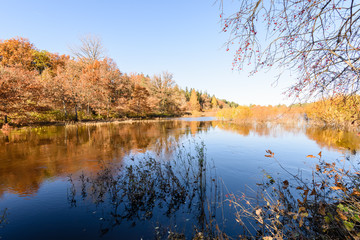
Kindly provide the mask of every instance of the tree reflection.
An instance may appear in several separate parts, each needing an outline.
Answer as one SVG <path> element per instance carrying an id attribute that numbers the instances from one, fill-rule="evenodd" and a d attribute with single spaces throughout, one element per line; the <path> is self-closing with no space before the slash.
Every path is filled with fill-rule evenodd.
<path id="1" fill-rule="evenodd" d="M 87 173 L 95 173 L 100 170 L 98 162 L 109 162 L 121 163 L 129 154 L 150 152 L 158 154 L 166 154 L 167 158 L 172 155 L 174 147 L 186 137 L 191 137 L 201 132 L 205 132 L 212 128 L 217 128 L 246 136 L 252 135 L 278 137 L 286 133 L 300 134 L 304 133 L 321 147 L 342 150 L 346 149 L 355 154 L 360 147 L 360 137 L 352 133 L 329 129 L 310 127 L 294 124 L 235 124 L 227 122 L 215 121 L 202 122 L 196 121 L 168 120 L 170 121 L 147 122 L 92 124 L 25 128 L 17 130 L 0 131 L 0 197 L 6 191 L 21 195 L 31 195 L 37 192 L 42 183 L 47 179 L 63 177 L 83 171 Z"/>
<path id="2" fill-rule="evenodd" d="M 205 147 L 203 143 L 195 145 L 194 154 L 188 149 L 183 146 L 177 146 L 171 160 L 147 155 L 141 159 L 131 159 L 120 168 L 109 165 L 104 166 L 102 170 L 93 176 L 83 175 L 75 180 L 70 177 L 71 187 L 68 195 L 69 205 L 76 206 L 73 202 L 90 200 L 91 203 L 102 209 L 104 222 L 100 226 L 101 234 L 105 234 L 123 222 L 132 222 L 133 226 L 145 221 L 150 221 L 155 216 L 162 221 L 163 226 L 174 220 L 176 225 L 183 225 L 186 234 L 193 233 L 193 226 L 206 237 L 212 238 L 217 234 L 215 226 L 220 198 L 219 181 L 216 175 L 214 166 L 210 165 L 206 158 Z M 191 226 L 185 224 L 186 219 L 190 219 Z"/>
<path id="3" fill-rule="evenodd" d="M 234 132 L 243 136 L 248 136 L 252 134 L 259 136 L 264 136 L 279 137 L 285 133 L 289 133 L 298 134 L 304 132 L 306 136 L 310 139 L 315 141 L 321 148 L 325 148 L 335 150 L 347 150 L 351 152 L 351 154 L 356 154 L 357 150 L 360 149 L 360 137 L 352 132 L 343 131 L 330 128 L 325 128 L 301 125 L 302 124 L 236 124 L 229 122 L 220 122 L 213 122 L 213 126 L 228 131 Z"/>
<path id="4" fill-rule="evenodd" d="M 328 148 L 329 149 L 349 150 L 354 156 L 360 147 L 360 137 L 355 134 L 351 132 L 342 131 L 333 129 L 319 128 L 311 127 L 306 129 L 306 135 L 311 139 L 315 141 L 319 146 Z"/>
<path id="5" fill-rule="evenodd" d="M 0 183 L 0 197 L 6 190 L 21 195 L 29 195 L 36 193 L 43 181 L 53 177 L 65 177 L 81 170 L 89 173 L 100 171 L 98 162 L 121 162 L 123 158 L 132 153 L 137 153 L 149 151 L 159 153 L 165 150 L 169 156 L 173 148 L 183 137 L 191 134 L 190 127 L 190 122 L 178 121 L 160 121 L 158 122 L 135 123 L 129 124 L 122 123 L 92 124 L 26 128 L 18 130 L 13 130 L 6 133 L 0 133 Z M 211 125 L 209 122 L 198 128 L 198 132 L 207 131 Z M 200 122 L 195 123 L 200 126 Z"/>

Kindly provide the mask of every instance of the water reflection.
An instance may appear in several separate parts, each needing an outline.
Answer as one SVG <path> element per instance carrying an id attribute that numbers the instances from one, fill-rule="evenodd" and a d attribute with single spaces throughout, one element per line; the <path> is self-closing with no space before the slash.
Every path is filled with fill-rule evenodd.
<path id="1" fill-rule="evenodd" d="M 360 148 L 360 137 L 355 134 L 351 132 L 348 132 L 330 129 L 310 127 L 306 129 L 306 134 L 308 138 L 315 141 L 321 147 L 325 147 L 330 150 L 333 149 L 344 150 L 349 150 L 354 156 Z"/>
<path id="2" fill-rule="evenodd" d="M 29 128 L 0 134 L 0 196 L 6 191 L 24 195 L 34 194 L 44 180 L 54 177 L 64 177 L 80 170 L 90 172 L 95 172 L 99 170 L 99 162 L 121 162 L 123 157 L 131 153 L 150 151 L 157 153 L 164 152 L 170 155 L 173 144 L 177 144 L 181 137 L 203 131 L 207 131 L 211 125 L 211 122 L 198 122 L 167 121 L 147 123 L 86 125 L 72 126 L 60 126 Z"/>
<path id="3" fill-rule="evenodd" d="M 330 128 L 317 127 L 307 126 L 300 124 L 235 124 L 227 122 L 214 122 L 212 126 L 216 126 L 223 130 L 234 132 L 243 136 L 255 135 L 256 136 L 264 136 L 279 137 L 285 134 L 291 133 L 294 134 L 300 134 L 304 133 L 309 139 L 314 141 L 318 144 L 320 148 L 326 148 L 329 150 L 347 150 L 354 154 L 360 149 L 360 136 L 352 132 L 343 131 Z"/>
<path id="4" fill-rule="evenodd" d="M 190 145 L 196 146 L 191 150 L 179 145 L 175 149 L 170 162 L 167 158 L 161 158 L 148 155 L 139 159 L 133 159 L 120 168 L 111 164 L 104 165 L 101 171 L 94 175 L 84 174 L 74 179 L 70 178 L 71 185 L 68 197 L 69 204 L 73 207 L 83 204 L 87 205 L 88 210 L 92 204 L 96 205 L 97 211 L 101 211 L 100 233 L 101 237 L 119 226 L 123 223 L 130 224 L 133 228 L 140 224 L 139 230 L 144 232 L 144 225 L 151 225 L 152 218 L 156 219 L 153 236 L 148 235 L 149 238 L 168 239 L 170 235 L 179 239 L 192 238 L 195 234 L 193 227 L 197 226 L 195 231 L 207 239 L 214 239 L 218 233 L 217 216 L 220 212 L 220 205 L 222 200 L 219 187 L 219 180 L 216 175 L 215 168 L 207 161 L 204 144 L 194 142 Z"/>
<path id="5" fill-rule="evenodd" d="M 171 121 L 124 124 L 95 124 L 72 126 L 59 126 L 28 128 L 6 132 L 0 132 L 0 197 L 5 191 L 22 195 L 30 195 L 36 193 L 43 181 L 50 178 L 65 177 L 80 170 L 89 173 L 100 171 L 99 162 L 114 162 L 121 163 L 124 157 L 130 154 L 141 153 L 148 151 L 155 153 L 163 153 L 170 157 L 174 146 L 181 142 L 184 137 L 190 137 L 202 132 L 206 132 L 214 128 L 232 132 L 244 136 L 264 136 L 279 137 L 284 134 L 304 134 L 310 139 L 314 141 L 321 147 L 326 147 L 330 149 L 342 150 L 346 149 L 355 154 L 360 147 L 360 137 L 352 133 L 328 129 L 309 127 L 297 124 L 289 125 L 264 124 L 246 125 L 240 125 L 217 121 Z"/>

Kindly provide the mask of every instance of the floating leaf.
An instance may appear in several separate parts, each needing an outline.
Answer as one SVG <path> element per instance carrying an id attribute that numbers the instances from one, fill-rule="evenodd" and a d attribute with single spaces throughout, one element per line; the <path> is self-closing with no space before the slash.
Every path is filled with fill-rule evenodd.
<path id="1" fill-rule="evenodd" d="M 307 155 L 307 158 L 317 158 L 315 156 L 311 155 Z"/>

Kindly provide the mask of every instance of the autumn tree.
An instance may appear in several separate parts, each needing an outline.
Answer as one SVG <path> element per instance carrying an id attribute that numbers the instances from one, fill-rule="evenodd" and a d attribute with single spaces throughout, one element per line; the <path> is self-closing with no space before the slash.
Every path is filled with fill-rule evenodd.
<path id="1" fill-rule="evenodd" d="M 131 100 L 129 102 L 129 106 L 130 110 L 138 115 L 142 115 L 143 116 L 150 112 L 150 107 L 148 101 L 150 94 L 145 87 L 141 87 L 140 85 L 136 84 L 131 96 Z"/>
<path id="2" fill-rule="evenodd" d="M 200 100 L 201 109 L 206 110 L 212 109 L 211 108 L 211 100 L 208 95 L 207 93 L 203 93 L 202 95 L 201 93 Z"/>
<path id="3" fill-rule="evenodd" d="M 197 94 L 194 88 L 191 92 L 190 101 L 189 100 L 190 105 L 190 109 L 193 111 L 200 111 L 200 105 L 198 99 Z"/>
<path id="4" fill-rule="evenodd" d="M 34 47 L 27 39 L 19 37 L 15 37 L 17 38 L 13 38 L 6 40 L 0 40 L 0 65 L 7 67 L 21 66 L 25 69 L 30 70 L 34 69 L 33 57 Z"/>
<path id="5" fill-rule="evenodd" d="M 33 64 L 35 69 L 38 70 L 39 74 L 41 74 L 46 68 L 50 68 L 51 66 L 51 58 L 50 53 L 44 50 L 40 51 L 33 50 Z"/>
<path id="6" fill-rule="evenodd" d="M 73 60 L 69 60 L 66 64 L 64 68 L 59 68 L 55 77 L 48 75 L 44 80 L 45 87 L 47 91 L 47 95 L 53 102 L 62 106 L 66 117 L 68 116 L 68 112 L 69 108 L 74 108 L 75 120 L 78 120 L 78 110 L 82 103 L 83 97 L 82 92 L 87 89 L 84 89 L 85 81 L 80 81 L 80 77 L 82 73 L 82 68 L 77 62 Z"/>
<path id="7" fill-rule="evenodd" d="M 176 87 L 175 81 L 173 79 L 173 75 L 170 73 L 165 71 L 160 75 L 154 75 L 152 79 L 151 80 L 151 90 L 154 95 L 159 99 L 158 108 L 161 113 L 165 113 L 174 112 L 177 108 L 178 101 L 177 100 L 179 93 L 180 95 L 180 90 L 174 87 Z"/>
<path id="8" fill-rule="evenodd" d="M 229 16 L 224 12 L 220 15 L 223 23 L 223 31 L 231 33 L 227 44 L 229 50 L 233 43 L 236 47 L 234 58 L 234 66 L 241 70 L 246 65 L 252 64 L 254 73 L 261 69 L 267 69 L 278 66 L 281 70 L 289 70 L 296 73 L 297 79 L 288 90 L 290 96 L 299 97 L 303 96 L 308 97 L 319 95 L 329 95 L 341 93 L 346 95 L 358 92 L 360 84 L 360 2 L 353 0 L 346 1 L 340 0 L 313 0 L 301 1 L 295 0 L 283 1 L 239 0 L 239 9 Z"/>
<path id="9" fill-rule="evenodd" d="M 218 106 L 218 102 L 215 96 L 213 96 L 211 100 L 211 104 L 213 109 L 216 109 Z"/>
<path id="10" fill-rule="evenodd" d="M 40 95 L 41 91 L 41 86 L 36 78 L 36 72 L 27 70 L 20 67 L 5 67 L 0 65 L 0 114 L 4 116 L 4 122 L 7 123 L 9 114 L 15 112 L 23 112 L 35 107 Z"/>
<path id="11" fill-rule="evenodd" d="M 89 61 L 91 62 L 97 60 L 101 60 L 105 58 L 105 50 L 102 43 L 101 39 L 99 37 L 92 35 L 87 35 L 80 38 L 81 44 L 81 45 L 70 49 L 73 54 L 80 60 L 85 61 Z"/>

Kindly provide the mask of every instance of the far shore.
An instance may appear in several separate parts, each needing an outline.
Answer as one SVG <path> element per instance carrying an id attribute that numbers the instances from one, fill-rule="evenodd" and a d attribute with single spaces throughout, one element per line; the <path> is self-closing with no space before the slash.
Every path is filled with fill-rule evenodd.
<path id="1" fill-rule="evenodd" d="M 126 123 L 149 122 L 170 121 L 177 118 L 188 117 L 186 118 L 207 117 L 216 117 L 216 112 L 187 112 L 180 115 L 176 115 L 160 117 L 141 117 L 127 118 L 129 117 L 117 118 L 103 119 L 99 120 L 93 119 L 88 119 L 76 121 L 46 121 L 32 122 L 16 124 L 3 124 L 1 130 L 7 130 L 13 128 L 31 127 L 50 126 L 69 126 L 98 124 L 115 123 Z"/>

